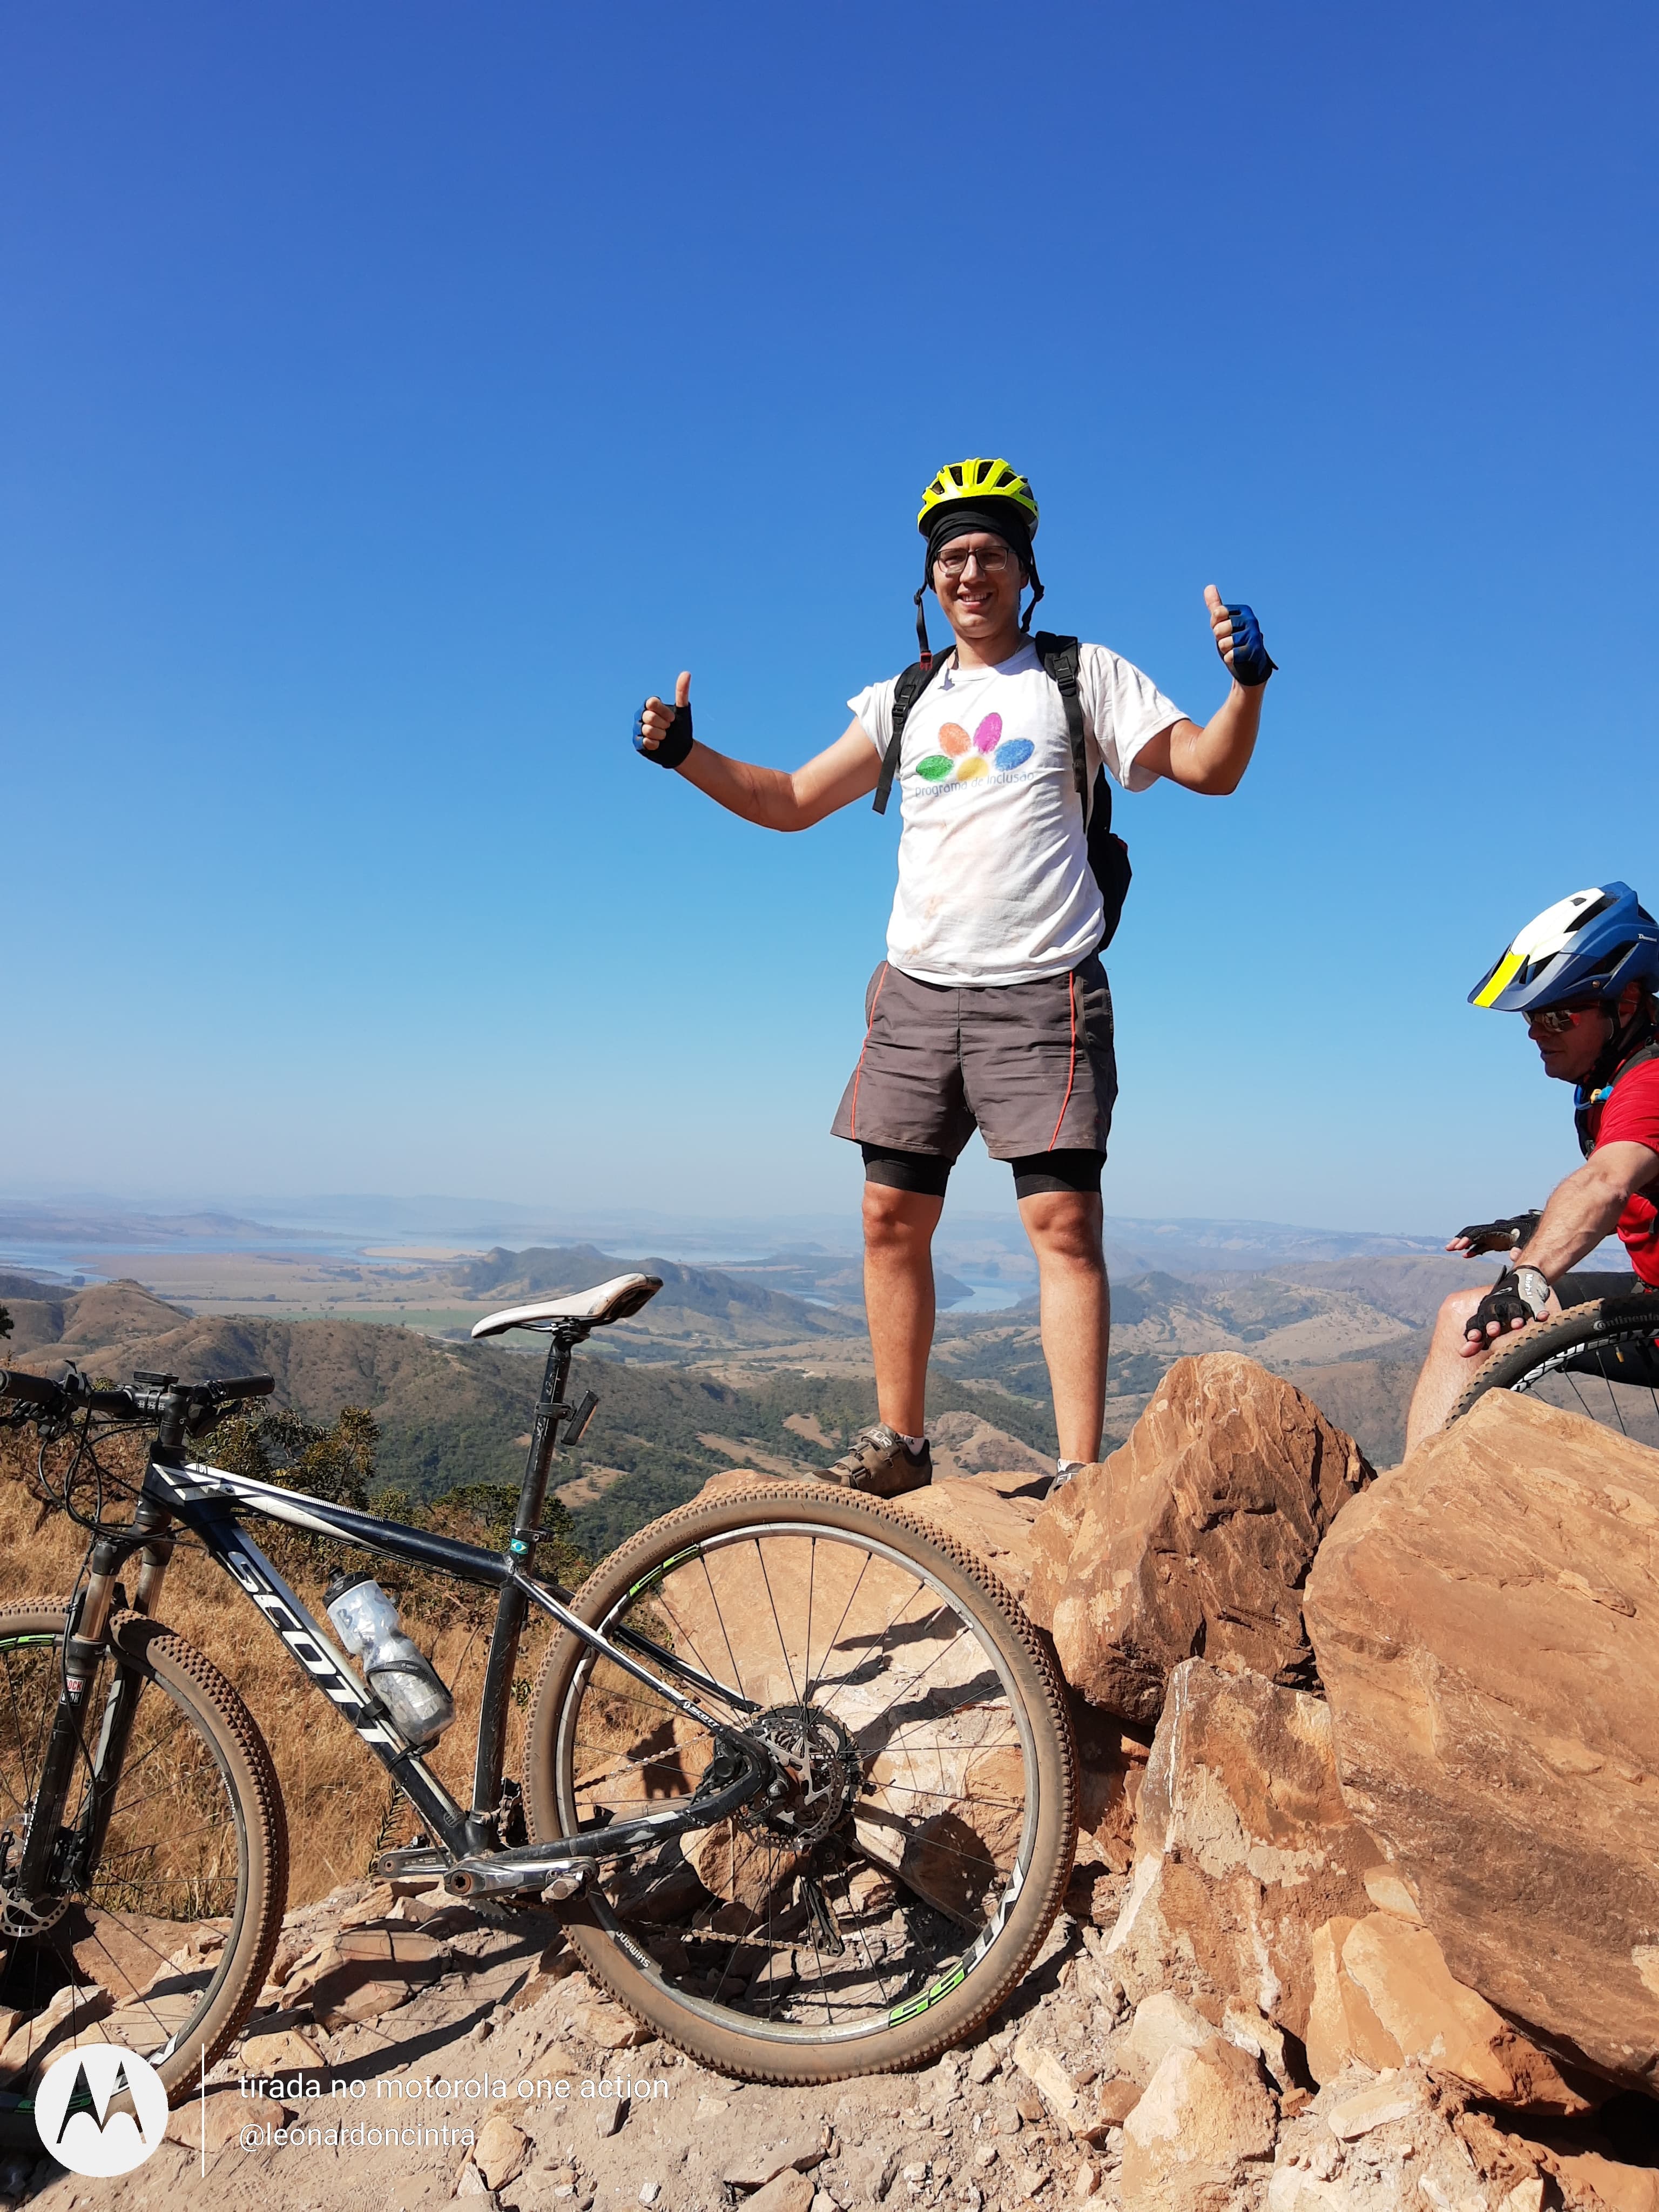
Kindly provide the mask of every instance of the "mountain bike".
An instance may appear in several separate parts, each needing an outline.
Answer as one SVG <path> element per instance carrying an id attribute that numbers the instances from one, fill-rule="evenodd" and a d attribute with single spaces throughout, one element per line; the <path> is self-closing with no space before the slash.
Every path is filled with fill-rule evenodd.
<path id="1" fill-rule="evenodd" d="M 57 1493 L 90 1534 L 76 1595 L 0 1609 L 0 2002 L 15 2012 L 0 2094 L 0 2130 L 27 2130 L 40 2066 L 81 2039 L 114 2040 L 151 2060 L 176 2101 L 229 2049 L 256 2010 L 286 1907 L 287 1823 L 276 1771 L 253 1717 L 223 1674 L 164 1625 L 164 1581 L 179 1543 L 199 1546 L 390 1776 L 419 1823 L 414 1844 L 373 1856 L 377 1878 L 432 1885 L 497 1918 L 553 1911 L 592 1976 L 666 2041 L 732 2076 L 811 2083 L 916 2063 L 966 2036 L 993 2013 L 1031 1960 L 1060 1905 L 1076 1838 L 1075 1754 L 1063 1689 L 1044 1646 L 1013 1598 L 964 1547 L 884 1503 L 823 1483 L 736 1477 L 638 1532 L 572 1592 L 535 1571 L 552 1455 L 583 1435 L 598 1399 L 567 1400 L 572 1351 L 595 1329 L 640 1310 L 661 1284 L 632 1273 L 586 1291 L 488 1316 L 474 1337 L 527 1328 L 550 1338 L 513 1530 L 499 1553 L 198 1462 L 190 1449 L 235 1403 L 271 1391 L 269 1376 L 192 1383 L 149 1372 L 113 1390 L 0 1370 L 0 1407 L 73 1451 Z M 243 1526 L 260 1516 L 498 1593 L 477 1727 L 471 1804 L 462 1805 Z M 560 1625 L 530 1698 L 523 1777 L 503 1773 L 516 1656 L 532 1609 Z M 100 1436 L 139 1423 L 153 1431 L 142 1481 L 123 1486 L 96 1460 Z"/>

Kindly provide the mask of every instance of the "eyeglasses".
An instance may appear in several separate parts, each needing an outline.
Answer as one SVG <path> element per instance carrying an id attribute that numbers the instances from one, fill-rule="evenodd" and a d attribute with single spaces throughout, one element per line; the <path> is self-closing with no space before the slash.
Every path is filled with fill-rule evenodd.
<path id="1" fill-rule="evenodd" d="M 936 565 L 953 580 L 963 574 L 969 559 L 976 561 L 980 572 L 985 574 L 999 574 L 1006 572 L 1016 558 L 1007 545 L 999 544 L 988 548 L 951 547 L 936 556 Z"/>
<path id="2" fill-rule="evenodd" d="M 1528 1027 L 1552 1035 L 1564 1035 L 1587 1014 L 1607 1011 L 1601 1000 L 1589 1000 L 1573 1004 L 1534 1011 L 1528 1015 Z"/>

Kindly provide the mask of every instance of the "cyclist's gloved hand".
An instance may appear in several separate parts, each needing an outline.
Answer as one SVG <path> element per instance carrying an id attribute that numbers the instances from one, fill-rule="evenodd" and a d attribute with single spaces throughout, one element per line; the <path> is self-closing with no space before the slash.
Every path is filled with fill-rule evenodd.
<path id="1" fill-rule="evenodd" d="M 1462 1227 L 1448 1243 L 1445 1249 L 1475 1255 L 1490 1253 L 1516 1250 L 1531 1240 L 1538 1227 L 1542 1214 L 1535 1210 L 1519 1215 Z"/>
<path id="2" fill-rule="evenodd" d="M 1204 594 L 1216 648 L 1232 675 L 1242 685 L 1254 689 L 1264 684 L 1277 666 L 1266 652 L 1259 623 L 1249 605 L 1224 603 L 1215 585 L 1209 585 Z"/>
<path id="3" fill-rule="evenodd" d="M 683 672 L 677 680 L 675 702 L 672 708 L 654 696 L 647 699 L 635 720 L 632 734 L 635 749 L 645 757 L 666 769 L 677 769 L 689 755 L 693 741 L 689 672 Z"/>
<path id="4" fill-rule="evenodd" d="M 1471 1316 L 1464 1328 L 1465 1338 L 1484 1344 L 1492 1340 L 1490 1333 L 1495 1325 L 1498 1335 L 1540 1318 L 1546 1304 L 1528 1297 L 1515 1270 L 1505 1270 Z M 1543 1279 L 1529 1268 L 1525 1273 L 1536 1279 L 1533 1289 Z"/>
<path id="5" fill-rule="evenodd" d="M 1231 623 L 1231 656 L 1224 649 L 1223 655 L 1237 683 L 1252 689 L 1264 684 L 1277 666 L 1267 653 L 1259 623 L 1251 608 L 1245 605 L 1227 605 L 1224 610 Z"/>

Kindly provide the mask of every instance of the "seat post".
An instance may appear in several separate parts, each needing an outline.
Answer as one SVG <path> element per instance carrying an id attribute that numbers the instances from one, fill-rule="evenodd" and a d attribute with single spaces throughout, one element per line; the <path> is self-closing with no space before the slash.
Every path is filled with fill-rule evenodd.
<path id="1" fill-rule="evenodd" d="M 469 1838 L 471 1849 L 498 1848 L 502 1841 L 495 1820 L 501 1793 L 511 1685 L 527 1602 L 521 1589 L 510 1584 L 500 1592 L 483 1684 Z M 587 1327 L 579 1323 L 558 1323 L 552 1331 L 509 1550 L 519 1565 L 533 1559 L 534 1538 L 544 1509 L 551 1456 L 564 1416 L 564 1395 L 574 1345 L 586 1338 Z"/>
<path id="2" fill-rule="evenodd" d="M 544 1372 L 542 1389 L 535 1415 L 514 1531 L 515 1553 L 521 1557 L 540 1522 L 544 1504 L 551 1457 L 564 1412 L 565 1397 L 574 1346 L 586 1336 L 586 1328 L 560 1324 L 554 1328 Z"/>

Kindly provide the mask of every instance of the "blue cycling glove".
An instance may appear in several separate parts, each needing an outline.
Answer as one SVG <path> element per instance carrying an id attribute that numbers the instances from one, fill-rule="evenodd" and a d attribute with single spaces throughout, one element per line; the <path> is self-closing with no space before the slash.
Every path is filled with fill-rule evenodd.
<path id="1" fill-rule="evenodd" d="M 665 769 L 677 769 L 688 756 L 693 744 L 692 710 L 688 703 L 675 708 L 673 721 L 669 732 L 654 750 L 647 748 L 643 741 L 642 730 L 644 703 L 635 719 L 632 734 L 634 747 L 643 757 Z"/>
<path id="2" fill-rule="evenodd" d="M 1277 665 L 1267 653 L 1259 623 L 1249 605 L 1228 605 L 1225 610 L 1232 623 L 1231 673 L 1242 685 L 1251 689 L 1264 684 Z"/>

